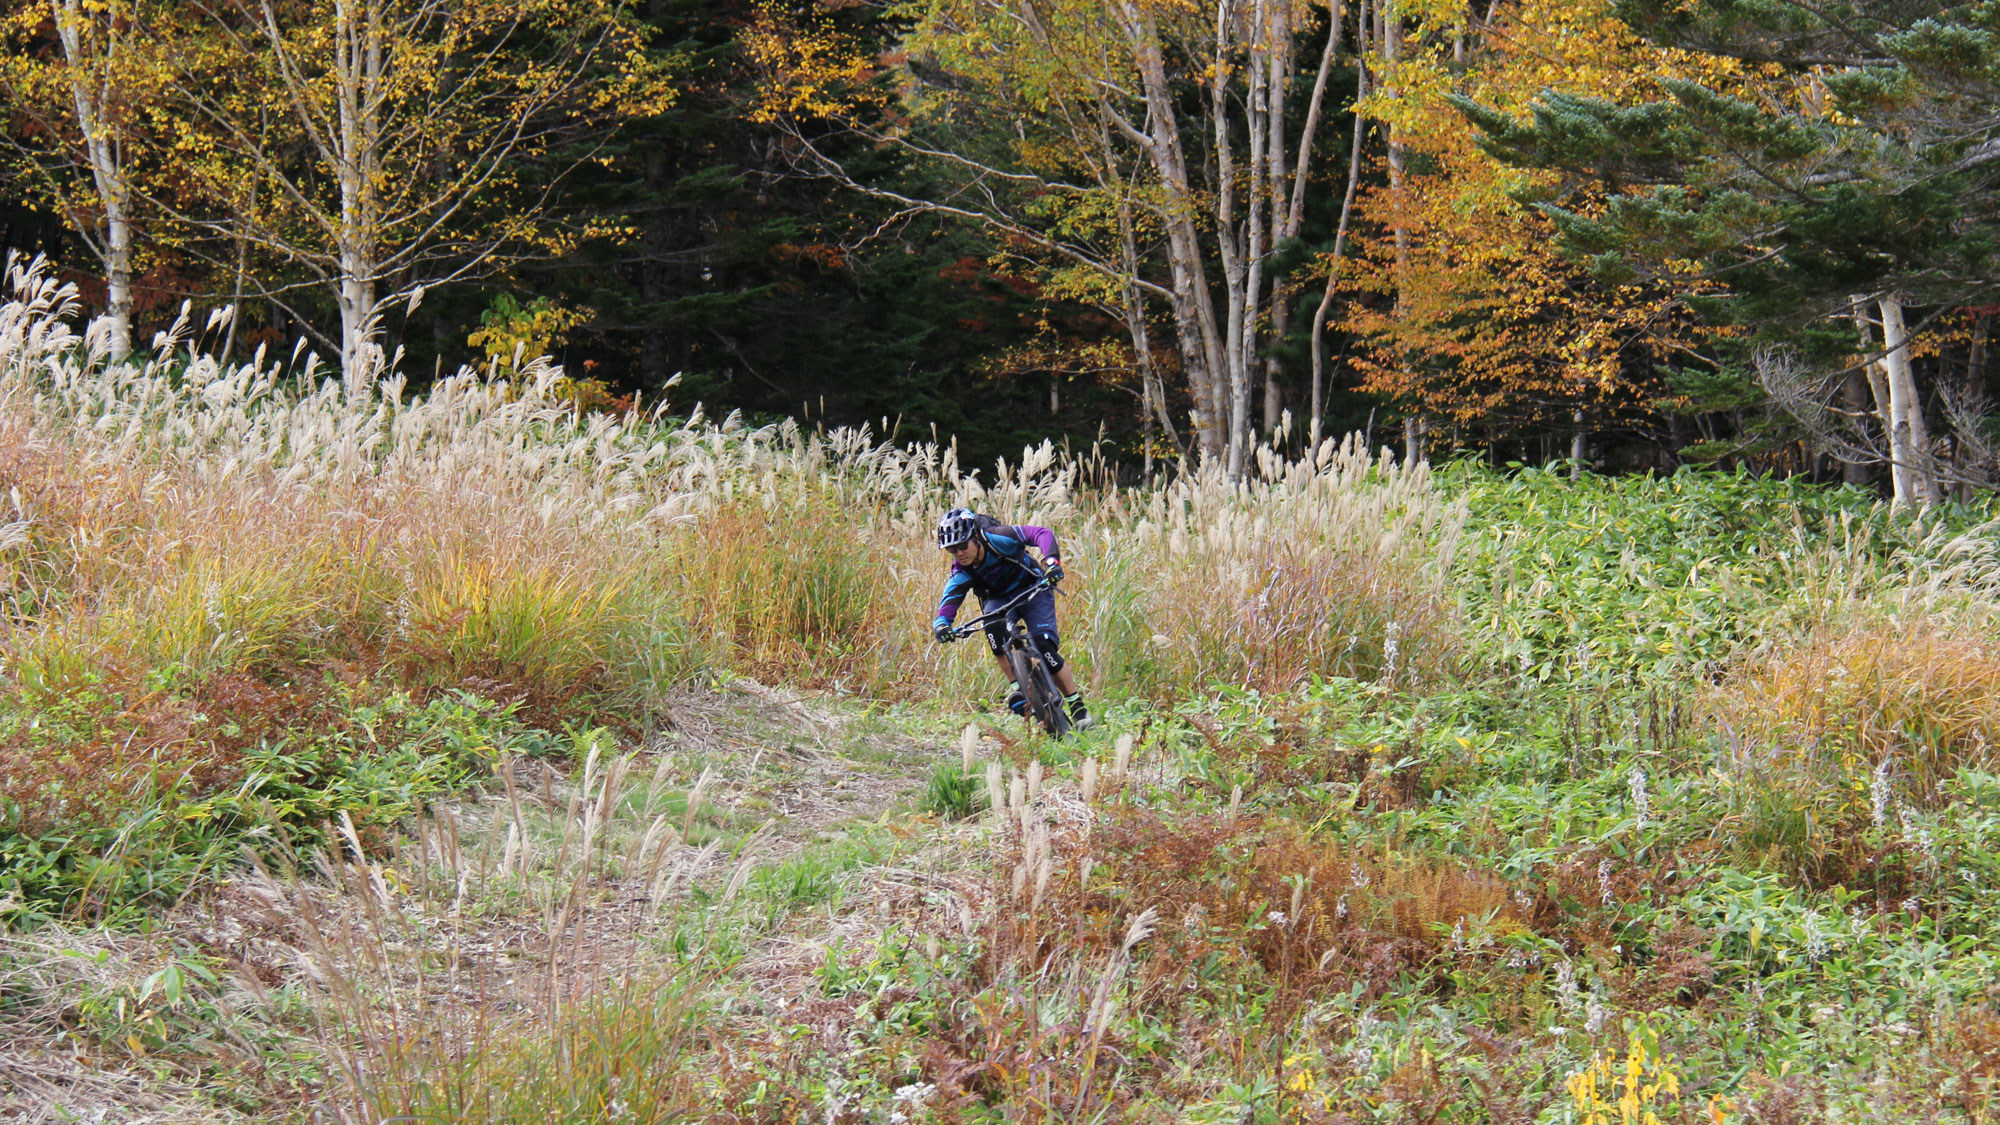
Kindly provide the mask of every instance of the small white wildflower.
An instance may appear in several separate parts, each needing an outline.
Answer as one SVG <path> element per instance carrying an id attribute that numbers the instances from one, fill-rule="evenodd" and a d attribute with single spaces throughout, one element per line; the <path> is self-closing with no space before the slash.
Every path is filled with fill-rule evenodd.
<path id="1" fill-rule="evenodd" d="M 1651 809 L 1646 776 L 1641 768 L 1634 766 L 1628 776 L 1628 784 L 1635 815 L 1636 827 L 1643 831 L 1649 823 Z"/>
<path id="2" fill-rule="evenodd" d="M 1267 913 L 1266 919 L 1270 925 L 1278 927 L 1284 927 L 1288 921 L 1288 917 L 1285 912 L 1273 910 Z"/>
<path id="3" fill-rule="evenodd" d="M 1905 841 L 1918 850 L 1926 862 L 1934 864 L 1936 860 L 1932 836 L 1921 824 L 1914 813 L 1906 805 L 1897 809 Z"/>
<path id="4" fill-rule="evenodd" d="M 1816 911 L 1808 910 L 1801 923 L 1806 942 L 1808 960 L 1815 963 L 1825 959 L 1829 952 L 1829 944 L 1821 925 L 1821 919 Z"/>
<path id="5" fill-rule="evenodd" d="M 1886 757 L 1874 771 L 1871 786 L 1871 818 L 1874 826 L 1878 829 L 1885 828 L 1892 798 L 1889 775 L 1892 762 Z"/>
<path id="6" fill-rule="evenodd" d="M 1559 1004 L 1564 1012 L 1573 1015 L 1578 1011 L 1580 1005 L 1578 988 L 1576 983 L 1574 967 L 1569 961 L 1559 962 L 1556 968 L 1556 996 Z"/>
<path id="7" fill-rule="evenodd" d="M 1597 870 L 1597 876 L 1602 904 L 1608 907 L 1613 905 L 1615 897 L 1611 877 L 1613 866 L 1609 857 L 1600 861 Z"/>
<path id="8" fill-rule="evenodd" d="M 1461 917 L 1455 924 L 1451 936 L 1451 943 L 1454 951 L 1463 951 L 1465 947 L 1465 930 L 1464 921 Z"/>
<path id="9" fill-rule="evenodd" d="M 1337 900 L 1336 907 L 1336 917 L 1341 920 L 1344 920 L 1348 917 L 1349 911 L 1347 896 L 1344 892 Z"/>
<path id="10" fill-rule="evenodd" d="M 1357 1021 L 1349 1054 L 1358 1069 L 1366 1070 L 1373 1066 L 1375 1055 L 1370 1042 L 1379 1023 L 1370 1013 L 1364 1013 Z"/>
<path id="11" fill-rule="evenodd" d="M 1586 1010 L 1585 1030 L 1588 1035 L 1595 1036 L 1601 1033 L 1610 1012 L 1598 996 L 1592 995 Z"/>
<path id="12" fill-rule="evenodd" d="M 1370 883 L 1369 876 L 1359 867 L 1358 863 L 1352 863 L 1350 876 L 1352 885 L 1357 888 L 1366 888 Z"/>
<path id="13" fill-rule="evenodd" d="M 1384 655 L 1382 681 L 1392 687 L 1395 682 L 1398 658 L 1400 650 L 1400 637 L 1401 627 L 1400 623 L 1392 620 L 1385 628 Z"/>

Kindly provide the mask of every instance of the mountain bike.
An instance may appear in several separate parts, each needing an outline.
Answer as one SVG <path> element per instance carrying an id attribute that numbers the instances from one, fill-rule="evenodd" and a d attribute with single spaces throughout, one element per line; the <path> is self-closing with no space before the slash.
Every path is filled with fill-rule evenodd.
<path id="1" fill-rule="evenodd" d="M 1053 674 L 1022 617 L 1014 616 L 1003 640 L 1002 653 L 1025 700 L 1025 713 L 1053 737 L 1060 738 L 1070 732 L 1072 724 Z M 1005 618 L 1029 599 L 1043 591 L 1056 588 L 1045 578 L 996 609 L 954 627 L 953 634 L 961 639 L 983 628 L 989 621 Z"/>

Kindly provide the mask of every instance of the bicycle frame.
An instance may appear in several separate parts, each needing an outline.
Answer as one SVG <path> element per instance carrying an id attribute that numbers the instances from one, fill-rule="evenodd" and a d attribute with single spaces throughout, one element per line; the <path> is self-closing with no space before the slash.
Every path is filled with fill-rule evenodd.
<path id="1" fill-rule="evenodd" d="M 1069 717 L 1063 705 L 1060 692 L 1039 648 L 1034 643 L 1025 622 L 1016 617 L 1008 630 L 1001 655 L 1024 698 L 1028 717 L 1041 725 L 1054 737 L 1060 738 L 1070 731 Z M 964 637 L 996 620 L 1004 620 L 1028 600 L 1045 590 L 1055 590 L 1055 585 L 1043 579 L 1000 606 L 953 628 L 953 634 Z"/>

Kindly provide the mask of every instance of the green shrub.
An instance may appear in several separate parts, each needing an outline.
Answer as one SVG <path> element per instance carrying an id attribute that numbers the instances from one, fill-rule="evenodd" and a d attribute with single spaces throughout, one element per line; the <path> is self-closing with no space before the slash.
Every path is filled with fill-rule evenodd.
<path id="1" fill-rule="evenodd" d="M 967 772 L 959 760 L 945 760 L 932 765 L 918 808 L 948 820 L 964 820 L 983 810 L 988 802 L 985 777 Z"/>

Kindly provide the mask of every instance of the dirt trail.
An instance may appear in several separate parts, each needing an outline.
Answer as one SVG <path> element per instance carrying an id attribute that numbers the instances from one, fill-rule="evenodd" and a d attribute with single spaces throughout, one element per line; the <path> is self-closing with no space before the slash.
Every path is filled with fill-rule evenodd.
<path id="1" fill-rule="evenodd" d="M 352 973 L 388 972 L 361 991 L 419 1000 L 435 1014 L 405 1003 L 403 1020 L 459 1022 L 477 1013 L 531 1018 L 556 990 L 566 1002 L 640 977 L 670 958 L 682 901 L 697 893 L 712 901 L 755 869 L 772 867 L 835 840 L 856 823 L 877 821 L 922 783 L 939 755 L 954 753 L 948 736 L 799 693 L 738 679 L 718 691 L 691 693 L 669 702 L 666 725 L 633 754 L 623 789 L 633 803 L 661 788 L 685 794 L 705 772 L 697 834 L 665 861 L 681 865 L 667 899 L 652 896 L 644 867 L 596 875 L 569 902 L 526 894 L 503 879 L 510 827 L 527 812 L 543 860 L 573 826 L 579 767 L 519 763 L 517 804 L 498 792 L 468 796 L 420 825 L 394 856 L 348 864 L 344 888 L 319 878 L 300 883 L 247 873 L 163 918 L 150 936 L 73 931 L 45 949 L 0 936 L 0 969 L 32 967 L 42 998 L 36 1011 L 15 1010 L 0 1056 L 0 1121 L 238 1122 L 301 1104 L 266 1063 L 278 1054 L 323 1049 L 312 1029 L 276 1016 L 272 998 Z M 216 995 L 225 1009 L 273 1021 L 265 1039 L 212 1042 L 184 1061 L 168 1051 L 137 1052 L 99 1041 L 86 1050 L 56 1037 L 78 1023 L 78 1004 L 109 995 L 135 996 L 158 967 L 194 955 L 225 967 Z M 759 935 L 743 961 L 750 977 L 793 978 L 829 937 L 789 927 Z M 617 807 L 600 829 L 610 853 L 640 854 L 653 809 Z M 226 1099 L 194 1080 L 188 1065 L 213 1062 L 232 1054 L 245 1079 Z M 925 882 L 921 873 L 889 871 L 857 916 L 879 908 L 882 895 L 906 898 Z M 852 923 L 821 914 L 816 925 L 837 929 Z"/>
<path id="2" fill-rule="evenodd" d="M 807 845 L 835 826 L 880 815 L 902 795 L 922 785 L 930 764 L 943 751 L 934 741 L 880 728 L 809 696 L 739 678 L 719 693 L 683 699 L 671 711 L 673 727 L 654 738 L 649 750 L 709 760 L 729 783 L 717 798 L 751 813 L 762 812 L 776 821 L 768 855 L 781 856 Z"/>

